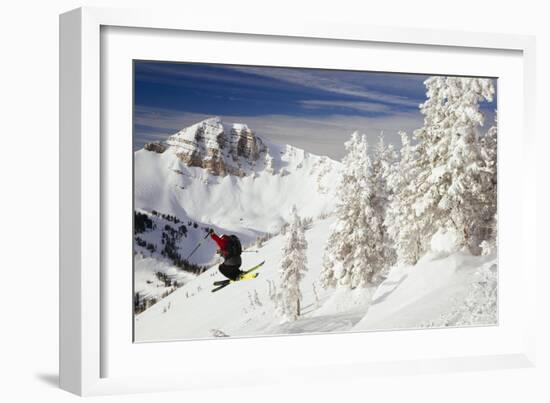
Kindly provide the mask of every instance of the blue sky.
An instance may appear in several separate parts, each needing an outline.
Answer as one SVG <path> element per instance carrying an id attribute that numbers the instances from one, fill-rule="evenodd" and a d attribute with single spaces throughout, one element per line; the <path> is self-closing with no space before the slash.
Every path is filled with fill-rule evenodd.
<path id="1" fill-rule="evenodd" d="M 387 141 L 399 146 L 398 130 L 412 131 L 422 125 L 423 119 L 417 106 L 425 100 L 424 75 L 307 69 L 239 66 L 135 61 L 134 147 L 139 150 L 146 142 L 160 141 L 184 127 L 211 116 L 220 116 L 225 123 L 245 123 L 260 136 L 275 142 L 292 144 L 311 152 L 339 159 L 344 155 L 344 143 L 355 130 L 365 133 L 373 143 L 382 131 Z M 496 97 L 492 104 L 483 105 L 491 117 L 496 104 Z"/>

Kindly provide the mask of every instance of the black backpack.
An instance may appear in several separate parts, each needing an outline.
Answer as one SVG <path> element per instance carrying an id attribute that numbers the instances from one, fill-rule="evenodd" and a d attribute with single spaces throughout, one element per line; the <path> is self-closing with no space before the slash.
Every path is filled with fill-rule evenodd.
<path id="1" fill-rule="evenodd" d="M 242 252 L 242 247 L 241 243 L 239 239 L 236 235 L 229 235 L 227 241 L 226 249 L 227 251 L 227 257 L 233 257 L 240 256 Z"/>

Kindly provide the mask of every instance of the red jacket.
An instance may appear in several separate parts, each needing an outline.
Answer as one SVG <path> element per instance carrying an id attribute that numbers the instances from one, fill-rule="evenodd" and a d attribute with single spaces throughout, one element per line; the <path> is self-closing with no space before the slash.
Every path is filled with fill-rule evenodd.
<path id="1" fill-rule="evenodd" d="M 228 236 L 226 235 L 222 235 L 224 236 L 220 237 L 214 233 L 211 234 L 212 239 L 217 243 L 218 249 L 222 252 L 223 256 L 227 256 L 228 251 L 227 250 L 227 242 Z"/>

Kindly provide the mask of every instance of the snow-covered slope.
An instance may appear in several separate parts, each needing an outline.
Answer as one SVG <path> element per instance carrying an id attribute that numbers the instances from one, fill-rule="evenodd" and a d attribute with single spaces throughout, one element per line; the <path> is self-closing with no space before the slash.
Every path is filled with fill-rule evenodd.
<path id="1" fill-rule="evenodd" d="M 328 302 L 333 292 L 321 289 L 318 282 L 322 256 L 320 252 L 327 240 L 330 226 L 334 219 L 330 218 L 319 221 L 305 232 L 308 245 L 308 265 L 310 269 L 301 283 L 303 316 L 299 321 L 285 324 L 275 315 L 275 301 L 271 297 L 279 286 L 279 266 L 284 237 L 280 235 L 269 240 L 259 249 L 259 253 L 243 253 L 243 268 L 251 267 L 264 259 L 266 264 L 260 269 L 258 278 L 235 283 L 215 293 L 211 293 L 213 281 L 224 279 L 215 266 L 195 278 L 151 308 L 136 316 L 135 329 L 136 341 L 170 340 L 217 337 L 223 335 L 234 336 L 261 335 L 350 330 L 354 324 L 362 318 L 365 313 L 368 301 L 365 291 L 358 291 L 354 298 L 353 293 L 346 292 L 345 300 L 340 303 Z M 318 309 L 326 303 L 332 307 L 328 313 Z"/>
<path id="2" fill-rule="evenodd" d="M 275 335 L 299 333 L 339 332 L 455 325 L 466 324 L 462 320 L 489 303 L 488 315 L 495 314 L 495 321 L 487 320 L 477 324 L 491 324 L 496 322 L 496 295 L 490 295 L 486 302 L 475 293 L 476 286 L 487 279 L 485 274 L 493 272 L 496 260 L 495 256 L 477 257 L 461 252 L 445 256 L 427 255 L 416 266 L 394 267 L 387 278 L 379 287 L 368 288 L 325 290 L 318 285 L 322 257 L 320 253 L 327 240 L 330 226 L 334 221 L 333 216 L 314 223 L 306 233 L 308 245 L 308 272 L 301 283 L 303 315 L 295 322 L 282 323 L 281 318 L 276 315 L 276 304 L 272 296 L 279 287 L 279 266 L 284 235 L 279 235 L 266 242 L 257 253 L 244 253 L 243 258 L 243 267 L 248 268 L 263 260 L 267 263 L 260 269 L 258 278 L 235 283 L 215 293 L 211 293 L 212 283 L 223 278 L 215 266 L 195 278 L 151 308 L 136 316 L 136 341 L 156 341 L 219 337 Z M 489 287 L 496 292 L 496 282 Z"/>
<path id="3" fill-rule="evenodd" d="M 138 304 L 144 301 L 155 302 L 163 298 L 169 293 L 174 291 L 178 284 L 184 284 L 193 279 L 195 275 L 177 268 L 167 261 L 144 256 L 141 254 L 137 254 L 134 259 L 134 280 L 136 296 Z"/>
<path id="4" fill-rule="evenodd" d="M 354 326 L 354 330 L 409 329 L 423 327 L 438 327 L 464 325 L 487 325 L 496 324 L 496 279 L 496 259 L 495 255 L 485 256 L 473 256 L 466 252 L 458 252 L 446 257 L 438 257 L 432 254 L 425 255 L 415 266 L 394 267 L 387 278 L 378 288 L 374 294 L 368 312 L 362 320 Z M 471 317 L 476 312 L 485 319 L 481 321 L 467 321 L 465 316 Z M 484 293 L 477 293 L 477 286 L 484 286 Z M 485 281 L 491 276 L 493 281 Z M 481 312 L 485 308 L 487 312 Z"/>

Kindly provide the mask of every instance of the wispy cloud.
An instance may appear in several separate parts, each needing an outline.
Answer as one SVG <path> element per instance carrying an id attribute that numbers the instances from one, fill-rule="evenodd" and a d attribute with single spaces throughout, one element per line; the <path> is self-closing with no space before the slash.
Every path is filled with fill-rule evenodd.
<path id="1" fill-rule="evenodd" d="M 325 91 L 330 93 L 367 99 L 372 101 L 412 107 L 418 107 L 418 100 L 410 98 L 406 96 L 384 93 L 380 91 L 371 90 L 365 80 L 352 79 L 352 73 L 323 70 L 323 71 L 303 69 L 248 67 L 226 67 L 229 69 L 260 77 L 264 77 L 299 86 Z M 418 86 L 418 77 L 414 85 Z M 412 82 L 409 78 L 406 82 Z M 362 72 L 354 72 L 357 74 Z"/>
<path id="2" fill-rule="evenodd" d="M 324 94 L 332 98 L 337 97 L 343 100 L 351 100 L 355 99 L 360 101 L 407 108 L 416 108 L 423 94 L 420 92 L 422 77 L 413 75 L 372 73 L 314 69 L 309 69 L 215 65 L 140 63 L 136 68 L 136 79 L 143 82 L 186 87 L 192 86 L 199 81 L 204 89 L 239 88 L 239 93 L 252 93 L 256 91 L 285 90 L 295 93 L 313 91 L 319 95 Z"/>
<path id="3" fill-rule="evenodd" d="M 203 86 L 217 87 L 224 85 L 241 87 L 245 85 L 251 87 L 258 89 L 271 89 L 274 85 L 273 81 L 263 76 L 248 74 L 232 68 L 228 66 L 216 65 L 201 66 L 201 65 L 188 64 L 148 63 L 140 63 L 136 71 L 136 79 L 143 82 L 157 83 L 178 86 L 186 86 L 199 80 Z M 228 70 L 232 74 L 228 74 Z"/>
<path id="4" fill-rule="evenodd" d="M 337 109 L 341 109 L 359 112 L 378 113 L 388 113 L 392 112 L 392 108 L 385 104 L 373 102 L 351 101 L 325 100 L 304 100 L 299 102 L 304 108 L 315 109 L 328 109 L 332 110 Z"/>

